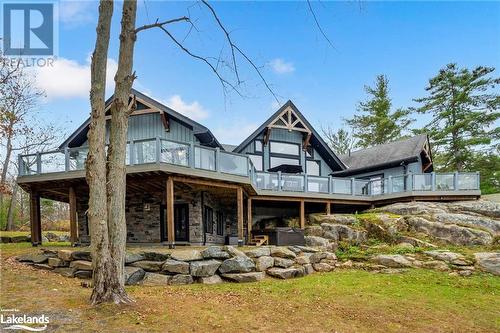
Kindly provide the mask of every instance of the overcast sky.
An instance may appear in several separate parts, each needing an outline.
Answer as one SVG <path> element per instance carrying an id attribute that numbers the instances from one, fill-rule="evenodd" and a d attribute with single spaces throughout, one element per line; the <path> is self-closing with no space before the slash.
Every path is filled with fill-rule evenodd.
<path id="1" fill-rule="evenodd" d="M 394 108 L 413 105 L 412 98 L 423 97 L 428 79 L 449 62 L 470 67 L 481 65 L 500 67 L 500 2 L 494 2 L 347 2 L 311 2 L 318 20 L 334 47 L 330 46 L 319 30 L 305 2 L 212 2 L 215 9 L 234 40 L 257 64 L 282 104 L 290 98 L 315 127 L 325 124 L 340 127 L 343 118 L 352 116 L 359 101 L 365 98 L 363 86 L 373 82 L 377 74 L 386 74 L 389 79 Z M 241 86 L 242 97 L 234 93 L 224 96 L 219 82 L 208 66 L 183 54 L 159 29 L 139 33 L 136 47 L 134 68 L 138 77 L 135 88 L 209 127 L 222 142 L 237 144 L 262 123 L 279 106 L 252 68 L 239 56 L 241 78 L 246 82 Z M 39 85 L 46 90 L 47 98 L 41 107 L 44 117 L 72 132 L 89 116 L 88 94 L 90 74 L 89 63 L 94 44 L 98 2 L 60 1 L 59 6 L 59 57 L 54 67 L 40 69 L 38 75 Z M 189 26 L 181 23 L 170 29 L 192 51 L 204 56 L 229 58 L 227 44 L 210 13 L 199 3 L 139 0 L 137 25 L 190 14 L 197 28 L 188 34 Z M 116 66 L 121 3 L 116 3 L 109 57 L 108 96 L 112 93 L 113 77 Z M 231 72 L 224 72 L 231 79 Z"/>

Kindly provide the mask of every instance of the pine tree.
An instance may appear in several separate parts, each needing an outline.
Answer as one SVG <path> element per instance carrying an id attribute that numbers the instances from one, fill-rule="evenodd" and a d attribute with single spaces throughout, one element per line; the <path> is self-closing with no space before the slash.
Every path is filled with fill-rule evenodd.
<path id="1" fill-rule="evenodd" d="M 345 121 L 354 129 L 354 137 L 358 140 L 357 145 L 362 148 L 385 143 L 401 138 L 407 127 L 413 120 L 408 117 L 410 110 L 399 109 L 391 113 L 392 102 L 389 96 L 388 80 L 385 75 L 378 75 L 376 79 L 375 87 L 365 86 L 366 93 L 370 96 L 368 100 L 359 103 L 357 109 L 358 113 L 353 118 Z"/>
<path id="2" fill-rule="evenodd" d="M 480 66 L 470 70 L 466 68 L 459 69 L 456 64 L 448 64 L 445 68 L 441 69 L 437 75 L 429 80 L 429 86 L 425 89 L 429 92 L 429 96 L 414 100 L 423 105 L 415 110 L 420 113 L 427 113 L 432 115 L 432 120 L 425 127 L 442 162 L 441 170 L 455 170 L 460 171 L 468 169 L 468 165 L 473 158 L 474 152 L 478 150 L 487 150 L 488 146 L 498 140 L 500 133 L 499 127 L 493 126 L 500 116 L 499 108 L 500 102 L 500 96 L 495 89 L 500 82 L 500 78 L 493 78 L 488 75 L 496 69 Z"/>

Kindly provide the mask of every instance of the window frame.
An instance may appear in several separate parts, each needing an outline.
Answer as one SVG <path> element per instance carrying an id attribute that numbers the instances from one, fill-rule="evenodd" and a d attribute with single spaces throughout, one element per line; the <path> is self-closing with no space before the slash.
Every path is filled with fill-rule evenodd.
<path id="1" fill-rule="evenodd" d="M 205 233 L 213 234 L 213 208 L 207 205 L 204 205 L 203 224 L 204 222 Z M 211 217 L 210 222 L 208 215 L 212 216 Z"/>
<path id="2" fill-rule="evenodd" d="M 220 236 L 223 236 L 224 234 L 225 223 L 224 218 L 224 213 L 221 211 L 217 211 L 216 216 L 216 234 Z"/>
<path id="3" fill-rule="evenodd" d="M 290 156 L 280 155 L 270 155 L 269 160 L 269 167 L 272 168 L 278 166 L 278 165 L 282 165 L 284 163 L 273 166 L 272 162 L 272 158 L 279 158 L 284 159 L 295 160 L 299 163 L 295 164 L 290 164 L 293 165 L 301 166 L 300 159 L 301 158 L 295 158 Z"/>
<path id="4" fill-rule="evenodd" d="M 296 143 L 292 142 L 282 141 L 276 140 L 273 140 L 269 141 L 269 154 L 270 156 L 287 157 L 291 157 L 296 158 L 300 160 L 300 156 L 301 144 Z M 272 147 L 273 143 L 278 143 L 296 146 L 297 148 L 297 154 L 278 153 L 272 151 Z"/>
<path id="5" fill-rule="evenodd" d="M 255 154 L 259 153 L 262 154 L 264 150 L 264 147 L 263 140 L 262 140 L 257 139 L 253 141 L 253 146 L 254 150 L 253 148 Z M 257 142 L 259 142 L 261 147 L 261 148 L 259 151 L 257 148 Z"/>

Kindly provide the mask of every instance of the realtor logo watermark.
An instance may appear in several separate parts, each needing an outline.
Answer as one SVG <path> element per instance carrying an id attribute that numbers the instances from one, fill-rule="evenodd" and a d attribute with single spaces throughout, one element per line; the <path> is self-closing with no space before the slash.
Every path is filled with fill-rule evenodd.
<path id="1" fill-rule="evenodd" d="M 46 330 L 48 326 L 49 322 L 49 317 L 44 314 L 37 315 L 33 315 L 19 314 L 20 311 L 17 309 L 2 309 L 0 316 L 0 331 L 5 331 L 10 330 L 14 331 L 18 330 L 23 331 L 38 332 L 42 332 Z M 15 312 L 11 314 L 5 314 L 5 312 Z"/>
<path id="2" fill-rule="evenodd" d="M 57 3 L 53 2 L 35 2 L 31 3 L 15 1 L 17 2 L 4 2 L 2 5 L 2 50 L 5 57 L 23 58 L 25 64 L 29 58 L 29 64 L 41 66 L 46 65 L 53 62 L 40 61 L 40 59 L 52 58 L 56 56 L 58 43 L 57 26 L 56 22 L 57 14 Z"/>

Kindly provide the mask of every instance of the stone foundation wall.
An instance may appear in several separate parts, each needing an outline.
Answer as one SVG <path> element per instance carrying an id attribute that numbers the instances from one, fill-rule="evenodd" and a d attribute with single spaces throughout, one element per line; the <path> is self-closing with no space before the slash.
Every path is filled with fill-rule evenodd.
<path id="1" fill-rule="evenodd" d="M 193 199 L 189 201 L 178 199 L 174 203 L 187 203 L 189 211 L 189 242 L 193 245 L 202 245 L 204 241 L 208 244 L 224 244 L 226 235 L 230 235 L 237 236 L 237 230 L 236 207 L 222 204 L 208 192 L 199 191 L 195 193 Z M 160 220 L 160 214 L 163 192 L 156 192 L 152 193 L 139 193 L 126 196 L 127 241 L 137 243 L 153 243 L 161 241 L 161 233 L 160 224 L 165 222 Z M 77 201 L 77 207 L 79 238 L 81 243 L 85 244 L 90 242 L 90 234 L 88 228 L 88 222 L 86 214 L 88 207 L 88 198 L 82 198 Z M 213 233 L 207 233 L 204 240 L 203 233 L 203 214 L 204 206 L 212 207 L 213 213 Z M 217 212 L 222 212 L 224 217 L 225 225 L 223 229 L 223 235 L 217 235 Z M 163 218 L 166 219 L 166 213 Z"/>

